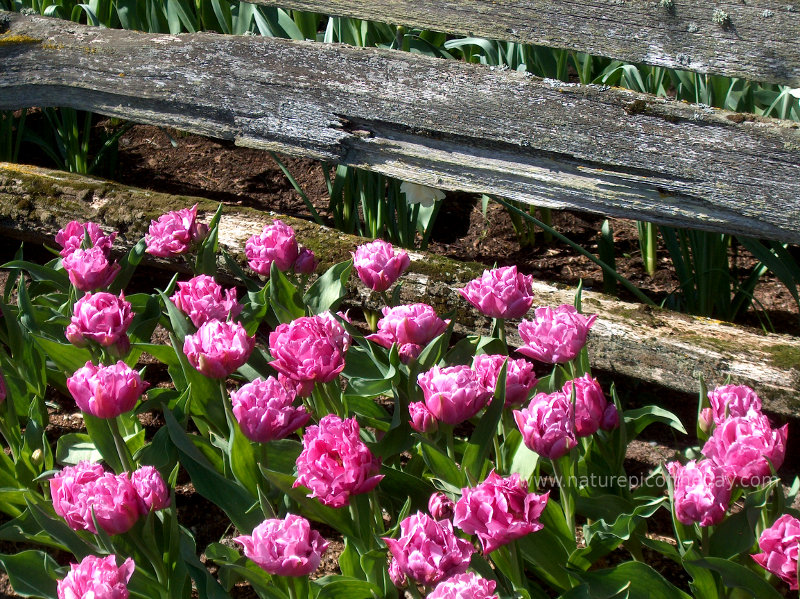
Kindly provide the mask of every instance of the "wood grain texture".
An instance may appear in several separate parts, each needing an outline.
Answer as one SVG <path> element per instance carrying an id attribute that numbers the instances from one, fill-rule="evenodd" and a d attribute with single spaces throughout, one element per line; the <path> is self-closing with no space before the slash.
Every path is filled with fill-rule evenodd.
<path id="1" fill-rule="evenodd" d="M 695 393 L 698 388 L 697 375 L 702 374 L 710 386 L 722 384 L 729 375 L 734 383 L 751 385 L 764 400 L 765 408 L 779 414 L 796 415 L 800 409 L 800 339 L 785 335 L 765 335 L 758 331 L 703 318 L 693 317 L 625 302 L 587 290 L 583 295 L 583 311 L 600 315 L 589 337 L 589 353 L 593 368 L 621 374 L 683 392 Z M 128 249 L 146 233 L 149 222 L 166 212 L 198 203 L 200 218 L 209 221 L 218 203 L 200 198 L 168 195 L 134 188 L 94 178 L 33 167 L 0 163 L 0 233 L 8 238 L 52 244 L 56 232 L 71 220 L 100 222 L 109 229 L 120 231 L 115 250 Z M 403 277 L 401 302 L 426 301 L 440 313 L 455 312 L 460 334 L 488 333 L 490 322 L 473 309 L 455 290 L 481 274 L 483 267 L 473 263 L 461 263 L 428 253 L 411 252 L 411 266 Z M 313 250 L 321 259 L 320 272 L 336 262 L 348 259 L 352 250 L 365 240 L 301 220 L 242 207 L 226 206 L 220 223 L 219 244 L 245 266 L 243 247 L 247 239 L 278 217 L 295 228 L 300 243 Z M 534 281 L 535 306 L 572 303 L 574 290 Z M 353 276 L 346 304 L 359 309 L 365 306 L 380 309 L 380 299 Z M 158 266 L 174 270 L 186 270 L 184 260 L 164 260 L 147 256 L 143 268 Z M 514 321 L 507 324 L 509 344 L 519 346 L 521 342 Z M 224 264 L 220 264 L 223 279 L 226 273 Z"/>
<path id="2" fill-rule="evenodd" d="M 87 27 L 53 19 L 6 14 L 7 31 L 0 35 L 0 109 L 47 105 L 70 106 L 145 123 L 174 127 L 246 145 L 347 164 L 448 190 L 491 193 L 543 206 L 572 209 L 799 243 L 800 237 L 800 128 L 797 124 L 740 115 L 605 87 L 572 85 L 491 68 L 388 51 L 303 42 L 207 34 L 155 35 Z"/>
<path id="3" fill-rule="evenodd" d="M 562 48 L 637 63 L 800 86 L 800 2 L 793 0 L 718 1 L 690 0 L 514 0 L 452 0 L 444 2 L 421 2 L 417 0 L 250 0 L 254 3 L 389 23 L 461 35 Z"/>

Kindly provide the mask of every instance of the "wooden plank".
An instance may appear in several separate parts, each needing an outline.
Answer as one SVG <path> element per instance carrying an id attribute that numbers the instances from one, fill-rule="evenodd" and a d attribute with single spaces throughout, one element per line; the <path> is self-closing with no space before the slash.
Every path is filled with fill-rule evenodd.
<path id="1" fill-rule="evenodd" d="M 728 375 L 737 384 L 746 384 L 756 389 L 770 412 L 796 416 L 800 410 L 800 339 L 786 335 L 774 335 L 705 318 L 693 317 L 625 302 L 588 290 L 583 295 L 584 312 L 600 314 L 588 341 L 593 368 L 618 373 L 692 394 L 698 390 L 697 376 L 702 373 L 710 386 L 723 384 Z M 114 247 L 129 248 L 145 234 L 150 221 L 163 213 L 199 203 L 201 218 L 210 219 L 218 203 L 199 198 L 173 196 L 134 188 L 94 178 L 33 167 L 0 163 L 0 234 L 12 238 L 52 244 L 58 229 L 71 220 L 95 221 L 121 233 Z M 455 311 L 460 333 L 488 332 L 490 322 L 468 305 L 455 290 L 481 274 L 483 267 L 473 263 L 461 263 L 431 254 L 411 252 L 412 264 L 403 278 L 402 302 L 427 301 L 441 313 Z M 260 231 L 276 217 L 293 226 L 301 243 L 315 251 L 321 262 L 320 272 L 337 261 L 348 259 L 353 248 L 365 240 L 305 221 L 236 206 L 225 206 L 220 225 L 220 244 L 243 265 L 247 263 L 242 250 L 248 237 Z M 572 303 L 575 290 L 559 288 L 538 280 L 534 284 L 535 306 Z M 380 308 L 379 299 L 353 277 L 347 304 L 354 308 Z M 144 267 L 158 266 L 186 271 L 183 260 L 165 261 L 147 256 Z M 521 342 L 513 322 L 507 327 L 509 344 L 517 347 Z"/>
<path id="2" fill-rule="evenodd" d="M 145 123 L 172 126 L 258 148 L 271 149 L 356 166 L 444 189 L 491 193 L 555 209 L 577 209 L 623 217 L 800 243 L 800 125 L 751 117 L 600 86 L 580 86 L 539 79 L 519 73 L 389 51 L 251 37 L 211 35 L 153 35 L 88 27 L 53 19 L 6 14 L 7 31 L 0 36 L 0 109 L 53 104 L 70 106 Z"/>
<path id="3" fill-rule="evenodd" d="M 499 0 L 452 0 L 444 2 L 421 2 L 417 0 L 251 0 L 253 3 L 381 22 L 455 34 L 568 49 L 630 62 L 784 84 L 800 88 L 800 3 L 796 0 L 758 0 L 751 2 L 732 0 L 709 2 L 702 0 Z"/>

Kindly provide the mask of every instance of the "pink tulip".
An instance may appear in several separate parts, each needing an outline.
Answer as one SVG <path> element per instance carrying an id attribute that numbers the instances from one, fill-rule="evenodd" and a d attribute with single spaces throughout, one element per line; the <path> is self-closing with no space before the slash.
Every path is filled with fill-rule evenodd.
<path id="1" fill-rule="evenodd" d="M 151 221 L 148 233 L 145 237 L 147 247 L 146 251 L 152 255 L 164 258 L 168 258 L 189 252 L 193 245 L 202 241 L 208 233 L 207 225 L 197 222 L 197 212 L 198 206 L 196 203 L 193 207 L 169 212 L 159 217 L 157 221 Z"/>
<path id="2" fill-rule="evenodd" d="M 329 382 L 338 376 L 345 366 L 345 355 L 352 339 L 330 313 L 309 317 L 300 317 L 289 323 L 280 324 L 269 336 L 270 353 L 274 359 L 270 364 L 279 372 L 292 379 L 300 381 Z"/>
<path id="3" fill-rule="evenodd" d="M 274 220 L 272 225 L 265 226 L 263 232 L 259 235 L 253 235 L 246 242 L 245 252 L 250 268 L 259 274 L 269 277 L 271 265 L 274 261 L 279 271 L 287 271 L 293 266 L 299 255 L 299 247 L 295 237 L 295 233 L 292 228 L 279 220 Z"/>
<path id="4" fill-rule="evenodd" d="M 287 514 L 284 519 L 268 519 L 257 526 L 251 535 L 236 536 L 233 540 L 242 545 L 245 555 L 269 574 L 281 576 L 308 576 L 317 569 L 321 561 L 321 557 L 328 547 L 328 542 L 315 530 L 311 529 L 309 521 L 299 515 Z"/>
<path id="5" fill-rule="evenodd" d="M 470 559 L 475 550 L 471 543 L 454 535 L 451 522 L 447 520 L 437 521 L 421 511 L 402 520 L 400 524 L 401 535 L 397 539 L 383 538 L 397 563 L 397 569 L 417 583 L 430 587 L 451 576 L 465 572 L 469 565 Z"/>
<path id="6" fill-rule="evenodd" d="M 139 373 L 120 361 L 113 365 L 107 366 L 95 366 L 91 361 L 87 361 L 85 365 L 74 373 L 67 381 L 67 387 L 81 410 L 99 418 L 114 418 L 133 409 L 138 400 L 150 384 L 141 380 Z"/>
<path id="7" fill-rule="evenodd" d="M 698 416 L 698 427 L 706 436 L 710 435 L 715 425 L 713 415 L 712 408 L 703 408 L 700 412 Z"/>
<path id="8" fill-rule="evenodd" d="M 54 509 L 57 514 L 65 519 L 70 528 L 77 530 L 86 530 L 86 522 L 83 508 L 85 503 L 84 496 L 84 488 L 105 474 L 103 468 L 100 464 L 82 461 L 74 466 L 67 466 L 53 477 L 50 481 L 50 491 Z"/>
<path id="9" fill-rule="evenodd" d="M 516 266 L 508 266 L 489 270 L 485 270 L 480 278 L 472 280 L 462 289 L 458 290 L 461 295 L 480 312 L 488 317 L 505 319 L 512 318 L 522 318 L 528 311 L 533 303 L 532 277 L 518 272 Z"/>
<path id="10" fill-rule="evenodd" d="M 702 448 L 702 453 L 716 463 L 734 483 L 744 486 L 756 486 L 761 484 L 771 476 L 770 461 L 776 470 L 782 465 L 785 455 L 788 424 L 778 429 L 772 429 L 766 415 L 752 411 L 747 416 L 729 418 L 715 428 L 712 436 Z"/>
<path id="11" fill-rule="evenodd" d="M 608 403 L 598 382 L 588 374 L 584 374 L 583 376 L 566 382 L 561 391 L 572 401 L 573 387 L 575 394 L 575 432 L 578 437 L 589 437 L 601 428 L 609 430 L 615 426 L 608 426 L 613 424 L 616 413 L 616 406 L 611 412 L 608 407 L 614 405 Z"/>
<path id="12" fill-rule="evenodd" d="M 698 522 L 700 526 L 713 526 L 721 522 L 726 514 L 731 495 L 731 485 L 723 470 L 709 459 L 698 461 L 689 461 L 684 467 L 678 462 L 671 462 L 667 464 L 667 469 L 674 482 L 674 504 L 676 517 L 682 524 L 691 525 Z"/>
<path id="13" fill-rule="evenodd" d="M 70 528 L 77 530 L 86 530 L 97 535 L 97 530 L 94 523 L 94 519 L 107 534 L 120 534 L 130 529 L 143 512 L 141 499 L 128 474 L 124 473 L 117 475 L 105 472 L 100 465 L 82 462 L 73 467 L 66 467 L 50 480 L 50 490 L 54 508 L 57 514 L 65 519 Z"/>
<path id="14" fill-rule="evenodd" d="M 319 263 L 315 256 L 314 252 L 312 250 L 305 248 L 299 249 L 299 254 L 292 267 L 295 273 L 307 275 L 313 273 L 317 268 Z"/>
<path id="15" fill-rule="evenodd" d="M 431 495 L 428 502 L 428 510 L 432 517 L 437 520 L 450 519 L 453 517 L 455 506 L 455 502 L 442 492 L 436 492 Z"/>
<path id="16" fill-rule="evenodd" d="M 310 415 L 303 406 L 293 407 L 296 395 L 293 391 L 288 391 L 274 376 L 265 379 L 257 379 L 242 386 L 239 390 L 230 393 L 233 413 L 239 424 L 243 434 L 250 440 L 262 443 L 284 438 L 308 422 Z"/>
<path id="17" fill-rule="evenodd" d="M 408 406 L 410 418 L 409 423 L 414 430 L 421 433 L 430 433 L 436 431 L 438 428 L 437 420 L 423 402 L 411 402 Z"/>
<path id="18" fill-rule="evenodd" d="M 64 578 L 57 582 L 57 599 L 128 599 L 129 595 L 127 585 L 135 569 L 135 562 L 128 557 L 120 566 L 116 566 L 116 556 L 112 554 L 102 558 L 92 555 L 88 555 L 79 563 L 70 563 L 70 570 Z"/>
<path id="19" fill-rule="evenodd" d="M 462 496 L 456 504 L 452 523 L 468 534 L 477 534 L 483 548 L 484 554 L 489 554 L 497 548 L 525 535 L 539 530 L 544 527 L 538 520 L 548 501 L 548 494 L 538 495 L 528 492 L 528 484 L 516 473 L 504 478 L 492 471 L 485 481 L 473 488 L 462 489 Z"/>
<path id="20" fill-rule="evenodd" d="M 407 363 L 411 360 L 417 358 L 425 346 L 445 331 L 449 322 L 439 318 L 433 308 L 426 304 L 419 304 L 403 305 L 392 308 L 387 307 L 383 309 L 383 318 L 379 320 L 376 333 L 368 336 L 366 338 L 388 349 L 397 342 L 401 361 Z"/>
<path id="21" fill-rule="evenodd" d="M 494 593 L 496 582 L 492 580 L 487 580 L 472 572 L 466 572 L 451 577 L 439 583 L 427 597 L 427 599 L 499 599 L 498 595 Z"/>
<path id="22" fill-rule="evenodd" d="M 406 251 L 402 250 L 395 252 L 391 243 L 379 239 L 359 246 L 352 254 L 355 268 L 358 276 L 364 285 L 377 292 L 386 291 L 410 265 L 410 259 Z"/>
<path id="23" fill-rule="evenodd" d="M 788 584 L 791 590 L 798 590 L 798 553 L 800 549 L 800 520 L 788 514 L 784 514 L 776 520 L 772 526 L 764 530 L 761 534 L 758 543 L 762 553 L 752 555 L 753 559 L 766 570 L 776 575 Z"/>
<path id="24" fill-rule="evenodd" d="M 116 262 L 110 263 L 104 249 L 96 246 L 85 250 L 78 248 L 64 258 L 62 264 L 68 274 L 70 281 L 75 288 L 84 292 L 106 287 L 110 285 L 122 268 Z"/>
<path id="25" fill-rule="evenodd" d="M 223 299 L 223 289 L 212 277 L 205 275 L 199 275 L 187 281 L 177 282 L 178 289 L 170 299 L 178 309 L 187 315 L 195 326 L 199 327 L 204 323 L 210 320 L 225 320 L 235 318 L 241 311 L 243 307 L 237 300 L 237 288 L 230 288 L 225 290 Z"/>
<path id="26" fill-rule="evenodd" d="M 513 414 L 526 446 L 540 455 L 554 460 L 568 453 L 577 443 L 573 427 L 573 414 L 571 401 L 562 391 L 551 394 L 539 393 L 533 397 L 528 407 L 521 410 L 515 410 Z"/>
<path id="27" fill-rule="evenodd" d="M 474 356 L 473 369 L 478 373 L 479 379 L 489 392 L 494 394 L 502 364 L 507 361 L 506 374 L 505 407 L 524 403 L 528 398 L 529 394 L 538 382 L 531 363 L 523 359 L 511 359 L 504 355 L 491 355 L 482 354 Z"/>
<path id="28" fill-rule="evenodd" d="M 140 499 L 140 508 L 143 513 L 160 510 L 169 507 L 171 501 L 169 490 L 159 471 L 154 467 L 149 465 L 145 465 L 134 471 L 131 475 L 131 481 Z"/>
<path id="29" fill-rule="evenodd" d="M 118 475 L 107 473 L 88 485 L 84 492 L 85 505 L 83 506 L 86 529 L 95 534 L 97 533 L 92 520 L 92 512 L 100 527 L 110 535 L 124 533 L 130 529 L 144 512 L 144 504 L 131 480 L 129 473 L 125 472 Z"/>
<path id="30" fill-rule="evenodd" d="M 536 360 L 547 363 L 565 363 L 574 359 L 585 345 L 589 330 L 596 320 L 596 315 L 583 316 L 572 305 L 561 305 L 554 309 L 549 307 L 540 307 L 535 310 L 535 320 L 531 321 L 523 320 L 519 326 L 519 334 L 525 344 L 516 351 Z"/>
<path id="31" fill-rule="evenodd" d="M 709 391 L 707 395 L 711 405 L 711 413 L 715 425 L 720 425 L 729 417 L 746 417 L 750 411 L 761 412 L 762 402 L 753 389 L 743 385 L 725 385 Z"/>
<path id="32" fill-rule="evenodd" d="M 407 579 L 405 574 L 400 569 L 397 560 L 393 557 L 391 557 L 389 563 L 388 572 L 390 579 L 395 586 L 402 589 L 407 587 Z"/>
<path id="33" fill-rule="evenodd" d="M 117 235 L 116 231 L 107 236 L 102 231 L 97 223 L 89 222 L 82 224 L 76 221 L 71 221 L 56 234 L 55 241 L 63 248 L 60 254 L 64 259 L 74 251 L 82 247 L 87 231 L 91 243 L 91 247 L 96 247 L 100 248 L 107 257 Z"/>
<path id="34" fill-rule="evenodd" d="M 255 336 L 249 336 L 241 324 L 227 321 L 209 320 L 202 325 L 194 335 L 187 335 L 184 341 L 183 351 L 192 366 L 207 377 L 219 379 L 227 377 L 242 365 L 246 363 L 255 346 Z"/>
<path id="35" fill-rule="evenodd" d="M 600 429 L 607 431 L 611 431 L 619 426 L 619 414 L 615 404 L 609 402 L 604 411 L 603 417 L 600 424 Z"/>
<path id="36" fill-rule="evenodd" d="M 131 304 L 124 299 L 124 292 L 118 296 L 105 292 L 98 292 L 93 294 L 87 293 L 75 303 L 72 319 L 66 330 L 66 337 L 73 344 L 83 348 L 90 340 L 112 350 L 117 356 L 126 354 L 130 346 L 127 330 L 134 317 Z"/>
<path id="37" fill-rule="evenodd" d="M 425 405 L 437 420 L 450 425 L 454 425 L 469 419 L 484 407 L 491 397 L 491 393 L 483 386 L 476 372 L 466 365 L 459 365 L 443 368 L 436 366 L 422 374 L 418 375 L 418 384 L 422 389 L 425 400 Z"/>
<path id="38" fill-rule="evenodd" d="M 340 507 L 349 504 L 350 496 L 368 492 L 378 484 L 384 476 L 378 474 L 380 461 L 359 438 L 360 428 L 354 417 L 342 421 L 337 415 L 330 414 L 322 418 L 317 426 L 307 426 L 303 439 L 303 449 L 296 462 L 298 476 L 293 486 L 304 485 L 312 491 L 309 497 L 316 497 L 324 504 L 331 507 Z"/>

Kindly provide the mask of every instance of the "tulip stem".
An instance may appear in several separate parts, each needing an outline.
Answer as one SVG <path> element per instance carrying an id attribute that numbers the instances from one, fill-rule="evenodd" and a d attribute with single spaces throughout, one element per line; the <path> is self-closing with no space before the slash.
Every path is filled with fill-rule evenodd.
<path id="1" fill-rule="evenodd" d="M 492 325 L 490 335 L 495 338 L 499 339 L 504 344 L 506 344 L 506 340 L 505 319 L 501 318 L 493 318 Z"/>
<path id="2" fill-rule="evenodd" d="M 117 417 L 107 419 L 108 425 L 112 435 L 117 452 L 124 470 L 133 473 L 134 469 L 130 452 L 120 432 Z"/>
<path id="3" fill-rule="evenodd" d="M 701 532 L 701 552 L 703 556 L 709 556 L 709 526 L 700 526 Z"/>
<path id="4" fill-rule="evenodd" d="M 573 490 L 571 483 L 572 467 L 571 453 L 557 459 L 551 460 L 556 478 L 556 482 L 560 485 L 560 498 L 565 517 L 566 523 L 573 537 L 577 541 L 575 534 L 575 522 Z M 562 464 L 566 465 L 566 468 L 562 468 Z"/>
<path id="5" fill-rule="evenodd" d="M 493 436 L 493 442 L 495 454 L 496 464 L 496 469 L 498 473 L 503 474 L 505 473 L 505 468 L 501 445 L 500 444 L 499 432 Z"/>

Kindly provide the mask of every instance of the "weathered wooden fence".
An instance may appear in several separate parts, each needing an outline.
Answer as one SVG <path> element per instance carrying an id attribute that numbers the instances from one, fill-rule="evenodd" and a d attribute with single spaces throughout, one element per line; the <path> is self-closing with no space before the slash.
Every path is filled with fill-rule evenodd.
<path id="1" fill-rule="evenodd" d="M 0 12 L 0 110 L 37 106 L 68 106 L 145 123 L 169 126 L 263 148 L 356 166 L 445 189 L 491 193 L 544 206 L 573 209 L 791 242 L 800 243 L 800 128 L 797 124 L 737 114 L 608 87 L 543 80 L 521 73 L 391 51 L 255 37 L 237 37 L 208 34 L 156 35 L 89 27 L 51 19 Z M 524 42 L 539 43 L 628 60 L 800 86 L 800 3 L 796 0 L 707 4 L 695 0 L 597 1 L 501 0 L 491 3 L 463 0 L 432 5 L 421 2 L 286 0 L 282 6 Z M 690 391 L 695 369 L 717 382 L 727 374 L 759 386 L 758 378 L 780 381 L 770 388 L 776 411 L 796 412 L 793 396 L 800 377 L 797 340 L 778 335 L 759 345 L 752 335 L 735 350 L 723 338 L 748 334 L 704 320 L 678 317 L 636 318 L 635 307 L 610 308 L 593 298 L 609 317 L 593 350 L 599 365 Z M 2 229 L 37 222 L 42 232 L 71 213 L 88 209 L 78 200 L 55 209 L 31 201 L 39 192 L 22 171 L 3 166 L 0 188 Z M 653 334 L 657 328 L 682 327 L 685 333 Z M 632 355 L 631 345 L 641 342 L 646 350 Z M 60 175 L 28 170 L 51 181 Z M 105 184 L 95 183 L 90 194 L 94 198 Z M 760 348 L 746 356 L 747 343 Z"/>

